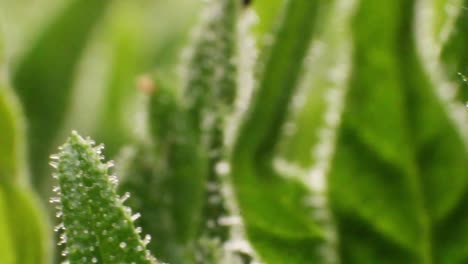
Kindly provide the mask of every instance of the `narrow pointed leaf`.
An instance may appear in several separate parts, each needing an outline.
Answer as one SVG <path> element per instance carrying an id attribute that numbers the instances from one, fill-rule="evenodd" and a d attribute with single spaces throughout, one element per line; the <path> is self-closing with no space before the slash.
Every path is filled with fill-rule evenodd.
<path id="1" fill-rule="evenodd" d="M 52 166 L 57 168 L 55 175 L 59 184 L 56 189 L 58 197 L 52 198 L 50 202 L 58 202 L 63 223 L 59 226 L 65 229 L 61 237 L 66 246 L 64 254 L 71 263 L 114 263 L 118 262 L 127 263 L 156 263 L 156 261 L 146 249 L 147 239 L 142 240 L 133 224 L 133 218 L 130 208 L 124 206 L 122 201 L 115 191 L 116 178 L 108 174 L 109 165 L 102 162 L 101 147 L 94 147 L 92 141 L 83 139 L 74 131 L 65 145 L 61 146 L 61 151 L 58 155 L 53 157 L 59 161 L 52 161 Z"/>
<path id="2" fill-rule="evenodd" d="M 201 147 L 197 143 L 194 132 L 186 115 L 182 110 L 171 84 L 157 78 L 154 93 L 150 95 L 148 119 L 151 138 L 148 142 L 142 139 L 136 147 L 135 153 L 127 161 L 129 165 L 124 171 L 124 176 L 121 190 L 138 194 L 128 200 L 138 210 L 152 212 L 142 216 L 142 226 L 152 235 L 162 239 L 149 246 L 162 260 L 174 263 L 187 261 L 189 244 L 195 239 L 200 222 L 203 193 L 206 171 L 206 162 Z M 161 191 L 154 192 L 155 188 Z"/>
<path id="3" fill-rule="evenodd" d="M 297 247 L 314 248 L 315 243 L 320 239 L 320 234 L 311 220 L 304 200 L 307 194 L 305 187 L 300 183 L 293 180 L 285 180 L 275 173 L 271 165 L 274 151 L 281 127 L 284 121 L 290 100 L 296 87 L 300 72 L 314 31 L 315 19 L 321 1 L 311 1 L 293 0 L 286 1 L 279 25 L 274 34 L 274 41 L 266 55 L 263 67 L 261 68 L 256 92 L 245 120 L 241 127 L 234 147 L 232 161 L 232 173 L 236 194 L 240 204 L 241 212 L 245 219 L 248 235 L 261 258 L 269 263 L 284 263 L 278 255 L 288 258 L 288 263 L 301 263 L 305 259 L 314 260 L 317 256 L 315 250 L 303 251 L 290 255 L 285 244 L 292 243 Z"/>
<path id="4" fill-rule="evenodd" d="M 47 158 L 52 150 L 52 146 L 65 117 L 72 84 L 74 71 L 84 48 L 93 28 L 103 14 L 110 0 L 103 0 L 90 2 L 85 0 L 71 0 L 63 10 L 53 20 L 32 44 L 31 48 L 25 53 L 14 70 L 12 80 L 15 90 L 24 107 L 24 111 L 28 124 L 28 142 L 29 158 L 34 175 L 33 182 L 46 194 L 48 176 Z"/>
<path id="5" fill-rule="evenodd" d="M 44 264 L 50 262 L 50 237 L 47 233 L 48 229 L 44 215 L 34 193 L 29 186 L 29 182 L 25 159 L 24 142 L 25 138 L 24 131 L 24 120 L 17 99 L 7 85 L 6 75 L 6 66 L 1 54 L 0 57 L 0 177 L 0 200 L 1 205 L 0 218 L 1 229 L 7 229 L 2 234 L 2 255 L 0 262 L 30 264 L 35 263 Z"/>

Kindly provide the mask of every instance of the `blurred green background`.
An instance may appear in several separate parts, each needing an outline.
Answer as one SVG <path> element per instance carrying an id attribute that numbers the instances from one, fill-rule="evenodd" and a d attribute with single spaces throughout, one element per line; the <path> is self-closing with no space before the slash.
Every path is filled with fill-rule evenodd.
<path id="1" fill-rule="evenodd" d="M 317 0 L 321 6 L 320 12 L 310 18 L 317 19 L 315 34 L 290 105 L 271 159 L 274 169 L 286 179 L 299 178 L 313 195 L 311 220 L 321 231 L 320 240 L 288 231 L 264 235 L 269 241 L 255 240 L 255 230 L 247 231 L 260 255 L 273 263 L 468 263 L 468 110 L 463 107 L 468 99 L 468 85 L 459 74 L 468 75 L 468 0 Z M 204 4 L 199 0 L 0 0 L 0 178 L 0 263 L 46 263 L 53 254 L 53 209 L 48 202 L 53 184 L 50 176 L 49 157 L 74 129 L 106 145 L 104 155 L 111 159 L 117 158 L 123 147 L 137 143 L 148 135 L 144 117 L 148 95 L 141 91 L 144 80 L 161 76 L 175 87 L 180 86 L 179 64 Z M 259 50 L 259 64 L 272 41 L 272 33 L 279 20 L 284 0 L 254 0 L 249 10 L 256 13 L 257 22 L 251 29 L 257 44 L 245 49 Z M 250 50 L 241 49 L 239 53 L 252 54 Z M 283 248 L 285 252 L 275 252 L 276 247 Z M 321 253 L 306 253 L 313 248 Z"/>

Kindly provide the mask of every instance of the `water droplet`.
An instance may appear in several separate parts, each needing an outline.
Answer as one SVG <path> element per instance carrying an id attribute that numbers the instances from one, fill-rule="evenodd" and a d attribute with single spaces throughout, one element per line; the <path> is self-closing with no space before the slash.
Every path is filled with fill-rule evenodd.
<path id="1" fill-rule="evenodd" d="M 97 258 L 93 257 L 91 261 L 93 262 L 91 263 L 97 263 Z"/>
<path id="2" fill-rule="evenodd" d="M 122 242 L 119 244 L 120 248 L 125 248 L 127 246 L 125 242 Z"/>

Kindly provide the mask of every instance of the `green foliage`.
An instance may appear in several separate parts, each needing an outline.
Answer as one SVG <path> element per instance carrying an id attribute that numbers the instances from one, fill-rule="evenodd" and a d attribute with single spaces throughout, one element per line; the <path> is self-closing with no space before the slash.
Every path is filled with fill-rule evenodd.
<path id="1" fill-rule="evenodd" d="M 19 263 L 47 263 L 50 258 L 50 241 L 42 207 L 38 204 L 36 194 L 32 192 L 29 182 L 24 153 L 24 122 L 17 99 L 9 88 L 8 83 L 4 75 L 6 69 L 4 60 L 0 57 L 0 94 L 0 210 L 0 228 L 2 235 L 0 246 L 0 262 L 8 264 Z"/>
<path id="2" fill-rule="evenodd" d="M 313 248 L 317 241 L 321 239 L 321 234 L 309 216 L 310 212 L 305 206 L 303 202 L 307 194 L 305 187 L 299 182 L 282 178 L 272 169 L 272 161 L 281 126 L 284 121 L 290 100 L 294 92 L 310 42 L 314 29 L 314 17 L 319 9 L 319 1 L 288 1 L 284 9 L 282 20 L 274 35 L 275 43 L 271 46 L 261 70 L 256 94 L 252 101 L 247 118 L 240 130 L 237 141 L 234 147 L 233 156 L 232 172 L 234 185 L 237 193 L 241 210 L 246 221 L 249 236 L 261 255 L 270 263 L 301 263 L 307 259 L 316 259 L 316 253 L 312 250 L 300 250 L 292 255 L 287 254 L 289 247 L 300 248 Z M 280 214 L 286 217 L 275 217 Z"/>
<path id="3" fill-rule="evenodd" d="M 464 74 L 468 73 L 468 69 L 466 67 L 466 62 L 468 59 L 468 51 L 466 47 L 468 46 L 468 37 L 466 33 L 466 28 L 468 28 L 468 10 L 463 9 L 460 13 L 455 23 L 454 28 L 450 35 L 448 39 L 444 45 L 441 54 L 441 59 L 444 63 L 446 70 L 447 75 L 453 80 L 457 78 L 455 74 L 457 72 Z M 462 100 L 466 100 L 468 97 L 468 90 L 461 88 L 463 84 L 461 84 L 459 90 L 458 99 Z M 468 1 L 464 0 L 466 1 L 461 1 L 464 6 L 468 6 Z"/>
<path id="4" fill-rule="evenodd" d="M 450 234 L 453 219 L 459 217 L 458 208 L 464 204 L 465 183 L 468 170 L 463 139 L 444 111 L 442 104 L 421 65 L 421 61 L 417 56 L 412 35 L 413 4 L 408 1 L 387 2 L 385 7 L 372 1 L 362 1 L 358 8 L 358 14 L 353 22 L 355 48 L 353 74 L 346 100 L 346 106 L 338 137 L 335 156 L 330 175 L 330 194 L 336 214 L 342 244 L 341 255 L 350 263 L 370 263 L 387 259 L 389 263 L 461 263 L 467 259 L 464 255 L 453 255 L 455 245 L 451 241 L 460 241 L 455 234 Z M 360 153 L 360 158 L 356 159 L 353 153 Z"/>
<path id="5" fill-rule="evenodd" d="M 61 148 L 59 154 L 51 157 L 54 161 L 50 163 L 56 170 L 54 176 L 58 181 L 58 186 L 54 189 L 59 197 L 51 198 L 51 202 L 58 203 L 58 215 L 63 219 L 63 223 L 56 227 L 64 230 L 60 243 L 66 243 L 66 249 L 63 254 L 72 263 L 113 263 L 117 262 L 126 263 L 154 263 L 157 261 L 144 249 L 149 242 L 150 236 L 140 239 L 139 231 L 133 226 L 133 221 L 139 217 L 139 212 L 132 216 L 131 209 L 123 205 L 127 195 L 120 197 L 115 192 L 117 181 L 116 176 L 109 176 L 108 170 L 112 163 L 103 163 L 101 154 L 102 146 L 94 146 L 94 142 L 82 138 L 74 131 L 68 141 Z"/>
<path id="6" fill-rule="evenodd" d="M 28 1 L 0 0 L 1 18 L 6 40 L 0 44 L 0 239 L 0 263 L 109 263 L 160 263 L 153 256 L 167 263 L 219 264 L 386 263 L 454 264 L 467 262 L 466 206 L 468 179 L 468 92 L 463 76 L 467 76 L 467 0 L 402 0 L 384 1 L 362 0 L 225 0 L 133 1 L 37 0 L 31 8 Z M 78 130 L 106 144 L 106 150 L 74 132 L 53 158 L 53 178 L 47 163 L 51 150 L 69 134 L 69 130 Z M 50 260 L 53 231 L 46 227 L 58 220 L 56 259 Z M 58 194 L 51 200 L 56 208 L 43 206 L 35 196 L 48 197 L 52 189 Z M 110 172 L 112 163 L 104 163 L 103 153 L 117 160 L 117 168 Z M 141 229 L 150 234 L 141 239 Z M 54 176 L 59 184 L 52 188 Z"/>
<path id="7" fill-rule="evenodd" d="M 29 159 L 33 170 L 37 176 L 33 178 L 34 185 L 47 195 L 49 181 L 46 158 L 52 149 L 55 137 L 58 133 L 64 118 L 70 98 L 70 92 L 75 68 L 85 46 L 93 27 L 102 15 L 110 0 L 95 1 L 91 3 L 81 0 L 74 0 L 69 2 L 62 12 L 52 22 L 37 39 L 15 68 L 12 78 L 12 82 L 18 96 L 23 103 L 25 115 L 28 121 L 28 129 Z"/>

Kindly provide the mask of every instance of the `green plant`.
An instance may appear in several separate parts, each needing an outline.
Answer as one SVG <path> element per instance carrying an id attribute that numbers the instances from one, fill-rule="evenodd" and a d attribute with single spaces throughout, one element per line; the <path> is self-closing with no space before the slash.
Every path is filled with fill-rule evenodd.
<path id="1" fill-rule="evenodd" d="M 202 5 L 190 0 L 170 1 L 136 0 L 132 2 L 67 0 L 52 15 L 20 53 L 14 50 L 16 36 L 8 27 L 20 21 L 14 7 L 22 7 L 21 1 L 5 0 L 0 5 L 6 11 L 6 46 L 15 51 L 0 56 L 0 234 L 0 263 L 51 263 L 49 222 L 57 222 L 57 261 L 65 260 L 71 263 L 263 263 L 267 264 L 340 263 L 400 263 L 443 264 L 466 263 L 466 201 L 468 184 L 468 112 L 464 106 L 468 96 L 464 80 L 467 58 L 467 0 L 331 0 L 210 0 Z M 49 197 L 53 185 L 50 173 L 57 179 L 51 212 L 59 218 L 48 222 L 35 196 Z M 48 154 L 68 135 L 66 142 L 52 158 L 52 169 L 47 167 Z M 195 13 L 202 13 L 191 37 L 186 37 Z M 106 144 L 106 148 L 76 134 L 74 129 Z M 116 167 L 104 162 L 104 155 L 116 159 Z M 54 5 L 54 0 L 40 0 L 45 9 Z M 141 237 L 142 230 L 150 236 Z"/>
<path id="2" fill-rule="evenodd" d="M 52 156 L 51 166 L 57 169 L 53 176 L 58 180 L 58 186 L 53 188 L 58 196 L 51 199 L 51 203 L 58 203 L 57 216 L 62 218 L 62 222 L 55 230 L 64 229 L 59 243 L 68 245 L 62 254 L 72 263 L 111 263 L 115 262 L 128 263 L 156 263 L 156 261 L 145 248 L 149 242 L 150 236 L 146 236 L 144 240 L 140 240 L 139 232 L 133 225 L 133 221 L 139 217 L 139 213 L 132 214 L 130 208 L 124 206 L 123 202 L 128 198 L 128 194 L 120 197 L 114 192 L 117 184 L 117 177 L 108 175 L 108 169 L 113 166 L 112 163 L 102 163 L 104 157 L 100 154 L 103 146 L 94 146 L 94 142 L 82 138 L 74 131 L 66 144 L 60 147 L 60 154 Z"/>

